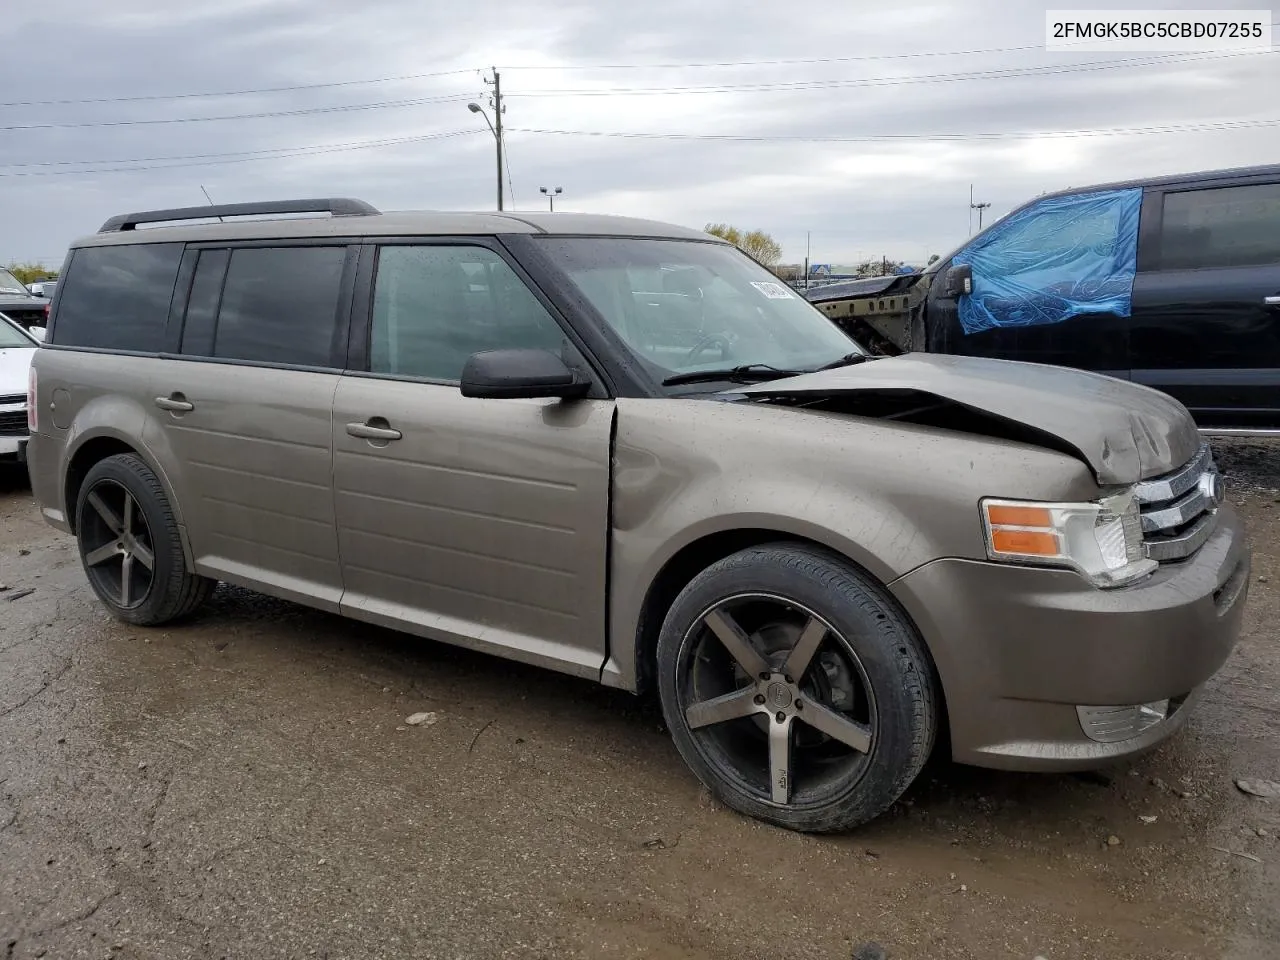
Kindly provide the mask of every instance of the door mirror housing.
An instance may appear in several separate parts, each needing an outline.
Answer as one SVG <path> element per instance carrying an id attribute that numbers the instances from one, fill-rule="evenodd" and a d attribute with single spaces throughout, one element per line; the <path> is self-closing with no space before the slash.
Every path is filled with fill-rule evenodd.
<path id="1" fill-rule="evenodd" d="M 957 298 L 962 295 L 973 293 L 972 268 L 970 264 L 959 264 L 948 269 L 945 276 L 944 292 L 950 298 Z"/>
<path id="2" fill-rule="evenodd" d="M 535 349 L 508 349 L 475 353 L 469 357 L 463 369 L 461 380 L 461 394 L 465 397 L 506 399 L 527 398 L 548 398 L 571 399 L 584 397 L 590 389 L 590 383 L 580 380 L 560 357 L 548 351 Z"/>
<path id="3" fill-rule="evenodd" d="M 37 341 L 44 342 L 46 338 L 46 328 L 41 326 L 34 326 L 29 328 L 27 332 Z"/>

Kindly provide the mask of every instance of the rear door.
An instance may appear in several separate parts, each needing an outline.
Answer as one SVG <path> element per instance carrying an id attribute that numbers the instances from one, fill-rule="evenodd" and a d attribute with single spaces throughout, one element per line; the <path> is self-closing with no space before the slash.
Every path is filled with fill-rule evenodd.
<path id="1" fill-rule="evenodd" d="M 614 406 L 584 361 L 572 333 L 501 247 L 474 238 L 369 246 L 363 256 L 355 312 L 368 321 L 353 343 L 351 369 L 337 387 L 333 423 L 335 501 L 345 588 L 342 613 L 588 677 L 597 677 L 605 656 L 605 613 L 611 447 Z M 553 350 L 597 383 L 591 398 L 577 401 L 465 398 L 458 388 L 464 362 L 474 352 L 513 348 Z"/>
<path id="2" fill-rule="evenodd" d="M 1273 179 L 1226 183 L 1219 181 L 1153 191 L 1147 197 L 1140 244 L 1139 271 L 1134 287 L 1130 345 L 1133 380 L 1166 391 L 1188 406 L 1202 427 L 1239 428 L 1280 428 L 1280 181 Z"/>
<path id="3" fill-rule="evenodd" d="M 156 361 L 152 373 L 147 441 L 161 459 L 179 496 L 197 572 L 336 611 L 342 588 L 332 498 L 331 406 L 345 354 L 351 288 L 359 247 L 329 242 L 188 247 L 178 287 L 191 294 L 175 298 L 168 355 Z"/>

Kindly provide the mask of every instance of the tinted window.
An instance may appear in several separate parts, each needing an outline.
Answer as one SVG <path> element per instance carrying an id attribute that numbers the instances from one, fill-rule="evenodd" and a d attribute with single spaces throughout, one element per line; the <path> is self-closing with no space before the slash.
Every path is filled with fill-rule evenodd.
<path id="1" fill-rule="evenodd" d="M 232 250 L 223 290 L 213 340 L 212 356 L 242 360 L 316 366 L 333 366 L 338 301 L 346 247 L 243 248 Z"/>
<path id="2" fill-rule="evenodd" d="M 204 356 L 211 355 L 213 349 L 215 322 L 230 254 L 228 250 L 206 250 L 200 251 L 187 307 L 182 337 L 181 352 Z"/>
<path id="3" fill-rule="evenodd" d="M 1280 183 L 1170 193 L 1165 195 L 1160 246 L 1160 265 L 1162 269 L 1187 269 L 1280 263 Z"/>
<path id="4" fill-rule="evenodd" d="M 562 355 L 565 340 L 561 328 L 502 258 L 484 248 L 463 246 L 389 246 L 381 249 L 376 279 L 369 368 L 373 371 L 449 381 L 459 381 L 465 360 L 473 353 L 487 350 L 520 348 L 545 349 Z"/>
<path id="5" fill-rule="evenodd" d="M 51 340 L 59 344 L 151 352 L 163 350 L 165 327 L 183 248 L 183 244 L 139 244 L 120 246 L 84 248 L 76 251 L 62 287 Z"/>

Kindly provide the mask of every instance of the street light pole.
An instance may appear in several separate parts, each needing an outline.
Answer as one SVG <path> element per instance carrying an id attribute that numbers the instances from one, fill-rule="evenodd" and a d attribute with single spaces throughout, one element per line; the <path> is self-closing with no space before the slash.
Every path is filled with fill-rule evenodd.
<path id="1" fill-rule="evenodd" d="M 544 186 L 539 188 L 541 193 L 547 196 L 549 203 L 550 212 L 554 212 L 554 204 L 555 196 L 562 194 L 562 188 L 558 186 L 550 190 Z"/>
<path id="2" fill-rule="evenodd" d="M 501 212 L 504 208 L 504 199 L 502 182 L 503 176 L 503 148 L 501 130 L 502 107 L 498 73 L 494 71 L 495 96 L 495 115 L 497 119 L 497 125 L 490 121 L 489 116 L 477 102 L 471 102 L 467 104 L 469 110 L 482 116 L 494 137 L 496 145 L 497 201 L 497 209 Z"/>

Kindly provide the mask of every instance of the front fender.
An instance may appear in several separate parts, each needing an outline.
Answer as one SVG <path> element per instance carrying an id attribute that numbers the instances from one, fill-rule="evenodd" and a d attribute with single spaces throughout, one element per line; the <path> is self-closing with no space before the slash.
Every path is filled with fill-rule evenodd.
<path id="1" fill-rule="evenodd" d="M 619 399 L 613 467 L 610 572 L 609 658 L 602 677 L 608 684 L 634 690 L 638 682 L 638 634 L 650 589 L 667 565 L 685 549 L 715 535 L 748 530 L 815 542 L 842 555 L 885 584 L 941 556 L 983 559 L 986 553 L 977 504 L 983 495 L 1033 499 L 1077 499 L 1096 495 L 1097 489 L 1085 465 L 1067 455 L 1020 444 L 933 428 L 763 404 L 705 400 Z"/>

